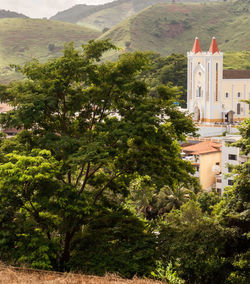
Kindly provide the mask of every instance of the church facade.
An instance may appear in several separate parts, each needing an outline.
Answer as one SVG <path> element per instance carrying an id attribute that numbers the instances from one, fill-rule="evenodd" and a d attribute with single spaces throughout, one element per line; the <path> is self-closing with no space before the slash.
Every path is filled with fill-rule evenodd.
<path id="1" fill-rule="evenodd" d="M 242 121 L 244 118 L 249 117 L 249 105 L 242 101 L 250 99 L 250 70 L 223 70 L 223 53 L 219 51 L 215 38 L 212 39 L 209 51 L 205 52 L 202 51 L 200 46 L 199 39 L 196 37 L 192 51 L 187 53 L 188 61 L 188 74 L 187 91 L 187 107 L 189 112 L 193 114 L 194 121 L 205 124 L 230 123 L 236 123 Z"/>

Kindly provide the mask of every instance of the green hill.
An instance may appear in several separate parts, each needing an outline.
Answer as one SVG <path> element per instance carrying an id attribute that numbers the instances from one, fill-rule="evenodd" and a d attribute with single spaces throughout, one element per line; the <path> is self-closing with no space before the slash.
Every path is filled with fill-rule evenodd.
<path id="1" fill-rule="evenodd" d="M 163 55 L 167 55 L 176 52 L 181 53 L 185 53 L 192 48 L 195 36 L 199 37 L 203 51 L 208 50 L 212 35 L 216 37 L 219 47 L 223 51 L 240 51 L 250 49 L 250 33 L 249 0 L 235 2 L 231 3 L 224 2 L 220 3 L 200 4 L 160 4 L 145 9 L 134 16 L 121 22 L 100 37 L 102 39 L 109 38 L 120 47 L 125 48 L 126 45 L 129 50 L 149 50 L 157 52 Z"/>
<path id="2" fill-rule="evenodd" d="M 73 7 L 64 11 L 58 13 L 50 19 L 55 20 L 67 22 L 76 23 L 80 25 L 97 28 L 102 31 L 105 28 L 109 28 L 117 24 L 123 20 L 150 6 L 161 3 L 171 3 L 173 0 L 118 0 L 112 2 L 101 5 L 85 5 L 85 4 L 73 6 Z M 201 2 L 201 0 L 182 0 L 182 2 Z M 219 0 L 212 0 L 209 2 L 216 1 L 221 1 Z"/>
<path id="3" fill-rule="evenodd" d="M 91 39 L 96 38 L 101 34 L 95 30 L 79 26 L 72 24 L 46 20 L 34 19 L 13 19 L 9 18 L 7 19 L 0 19 L 0 82 L 6 82 L 15 77 L 12 70 L 9 66 L 11 64 L 21 64 L 34 58 L 44 61 L 48 60 L 48 58 L 60 55 L 63 47 L 66 42 L 73 41 L 78 45 L 85 43 Z"/>

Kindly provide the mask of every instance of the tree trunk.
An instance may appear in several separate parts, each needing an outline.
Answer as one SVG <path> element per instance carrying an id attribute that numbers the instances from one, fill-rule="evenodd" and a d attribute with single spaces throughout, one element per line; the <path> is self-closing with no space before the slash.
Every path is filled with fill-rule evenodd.
<path id="1" fill-rule="evenodd" d="M 70 243 L 73 236 L 74 235 L 70 232 L 66 232 L 64 244 L 64 248 L 62 256 L 60 262 L 60 269 L 61 271 L 65 271 L 65 268 L 67 271 L 67 269 L 66 265 L 70 258 Z"/>

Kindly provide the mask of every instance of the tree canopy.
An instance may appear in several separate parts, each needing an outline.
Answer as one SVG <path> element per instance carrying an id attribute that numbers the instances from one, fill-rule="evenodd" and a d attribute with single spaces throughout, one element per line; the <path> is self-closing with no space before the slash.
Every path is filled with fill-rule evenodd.
<path id="1" fill-rule="evenodd" d="M 1 115 L 1 124 L 5 127 L 14 127 L 20 130 L 16 137 L 1 140 L 0 155 L 1 228 L 5 245 L 1 247 L 1 252 L 6 260 L 21 263 L 29 263 L 34 267 L 64 270 L 70 269 L 69 264 L 74 251 L 74 245 L 84 230 L 94 222 L 96 216 L 104 210 L 109 214 L 123 210 L 122 205 L 116 201 L 116 196 L 127 197 L 129 183 L 137 176 L 148 176 L 156 188 L 181 183 L 191 185 L 195 183 L 195 179 L 189 175 L 194 171 L 191 164 L 181 159 L 179 141 L 183 140 L 187 134 L 196 132 L 191 120 L 186 114 L 179 111 L 174 102 L 178 100 L 180 90 L 176 87 L 162 85 L 156 88 L 156 93 L 152 96 L 145 82 L 139 75 L 149 64 L 148 57 L 140 52 L 124 54 L 115 62 L 102 62 L 101 58 L 103 53 L 116 47 L 108 41 L 90 41 L 88 45 L 84 45 L 81 50 L 76 50 L 72 44 L 67 45 L 62 56 L 42 64 L 35 60 L 22 66 L 14 67 L 27 78 L 23 81 L 12 83 L 0 89 L 1 100 L 11 105 L 13 109 L 7 113 Z M 139 225 L 137 235 L 143 236 L 145 230 L 144 225 Z M 138 262 L 143 265 L 143 260 L 138 257 Z M 131 217 L 124 215 L 124 222 Z"/>

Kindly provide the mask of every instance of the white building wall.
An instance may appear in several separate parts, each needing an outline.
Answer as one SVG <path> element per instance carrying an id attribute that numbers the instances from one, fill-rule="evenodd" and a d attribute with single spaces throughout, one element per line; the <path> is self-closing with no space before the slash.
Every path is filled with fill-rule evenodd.
<path id="1" fill-rule="evenodd" d="M 222 149 L 222 156 L 221 177 L 221 185 L 220 183 L 216 183 L 216 187 L 217 189 L 221 188 L 221 194 L 223 194 L 225 187 L 232 185 L 232 182 L 234 178 L 233 176 L 226 176 L 231 173 L 230 172 L 228 168 L 229 164 L 234 166 L 246 162 L 249 157 L 240 156 L 240 148 L 236 147 L 229 146 L 230 144 L 235 142 L 241 138 L 241 136 L 239 135 L 233 135 L 231 136 L 227 136 L 223 138 L 221 151 Z M 216 178 L 220 178 L 219 176 Z"/>

